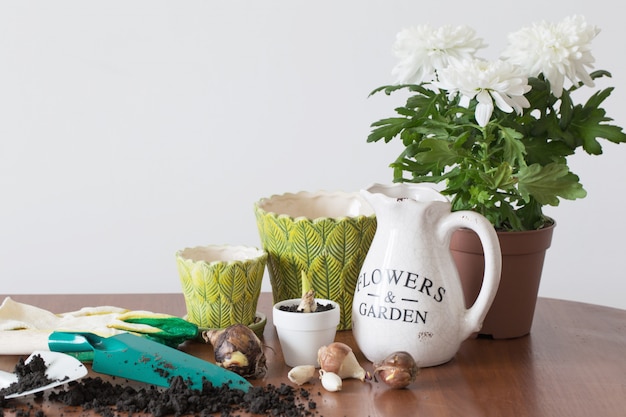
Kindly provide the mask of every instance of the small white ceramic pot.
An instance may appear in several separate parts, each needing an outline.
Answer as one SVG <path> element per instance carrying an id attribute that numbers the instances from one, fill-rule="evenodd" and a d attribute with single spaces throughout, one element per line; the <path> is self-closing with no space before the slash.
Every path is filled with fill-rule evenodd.
<path id="1" fill-rule="evenodd" d="M 317 360 L 317 353 L 320 347 L 333 343 L 340 319 L 340 307 L 335 301 L 324 299 L 315 299 L 319 303 L 324 305 L 331 304 L 335 307 L 329 310 L 310 313 L 293 312 L 280 310 L 281 306 L 299 305 L 301 299 L 290 299 L 276 303 L 273 308 L 273 322 L 276 328 L 285 363 L 289 366 L 293 367 L 301 365 L 311 365 L 319 367 Z"/>

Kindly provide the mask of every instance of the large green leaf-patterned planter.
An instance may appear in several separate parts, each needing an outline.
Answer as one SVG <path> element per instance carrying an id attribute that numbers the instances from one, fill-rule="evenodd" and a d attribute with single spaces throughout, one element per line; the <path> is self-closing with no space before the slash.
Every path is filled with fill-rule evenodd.
<path id="1" fill-rule="evenodd" d="M 272 289 L 274 303 L 301 297 L 301 271 L 305 272 L 311 281 L 317 298 L 331 299 L 340 305 L 341 315 L 338 330 L 352 329 L 351 315 L 353 295 L 360 270 L 376 230 L 376 220 L 373 210 L 358 193 L 318 191 L 314 192 L 303 191 L 298 193 L 287 193 L 264 198 L 255 203 L 254 208 L 259 232 L 263 248 L 268 254 L 267 268 Z"/>
<path id="2" fill-rule="evenodd" d="M 180 250 L 176 254 L 177 265 L 187 310 L 187 320 L 203 328 L 224 328 L 237 323 L 249 325 L 254 323 L 256 316 L 256 310 L 267 259 L 267 252 L 253 247 L 224 245 L 208 245 Z"/>

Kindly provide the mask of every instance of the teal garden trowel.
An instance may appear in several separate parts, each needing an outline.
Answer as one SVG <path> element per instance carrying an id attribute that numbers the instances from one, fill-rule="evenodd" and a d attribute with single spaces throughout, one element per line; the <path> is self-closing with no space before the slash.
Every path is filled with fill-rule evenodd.
<path id="1" fill-rule="evenodd" d="M 225 384 L 229 387 L 247 392 L 251 385 L 246 379 L 233 372 L 176 349 L 131 333 L 124 333 L 109 337 L 101 337 L 92 333 L 82 332 L 53 332 L 48 339 L 48 343 L 50 350 L 64 353 L 93 351 L 93 371 L 143 382 L 159 386 L 169 387 L 172 377 L 180 376 L 191 388 L 202 389 L 202 381 L 204 377 L 215 386 L 220 386 Z"/>

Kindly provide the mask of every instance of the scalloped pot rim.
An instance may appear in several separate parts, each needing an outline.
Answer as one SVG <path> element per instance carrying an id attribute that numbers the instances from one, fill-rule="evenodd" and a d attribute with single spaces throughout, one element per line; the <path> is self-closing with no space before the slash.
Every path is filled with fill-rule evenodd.
<path id="1" fill-rule="evenodd" d="M 333 191 L 319 190 L 317 191 L 300 191 L 295 193 L 289 192 L 281 194 L 276 194 L 261 199 L 255 203 L 256 209 L 268 215 L 280 218 L 289 218 L 295 221 L 310 221 L 317 222 L 329 219 L 337 221 L 345 219 L 355 219 L 371 217 L 375 217 L 374 210 L 364 198 L 357 192 Z"/>
<path id="2" fill-rule="evenodd" d="M 267 251 L 251 246 L 222 244 L 224 245 L 215 244 L 211 245 L 189 247 L 182 249 L 176 252 L 176 256 L 182 260 L 189 263 L 205 263 L 209 265 L 221 263 L 225 263 L 229 265 L 234 264 L 249 264 L 268 258 Z"/>

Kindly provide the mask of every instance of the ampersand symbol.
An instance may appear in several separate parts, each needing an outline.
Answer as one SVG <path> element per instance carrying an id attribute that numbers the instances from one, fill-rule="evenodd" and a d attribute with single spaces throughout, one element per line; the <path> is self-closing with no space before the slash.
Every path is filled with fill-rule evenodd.
<path id="1" fill-rule="evenodd" d="M 390 303 L 395 303 L 395 295 L 394 297 L 392 291 L 389 291 L 386 296 L 384 300 L 385 302 Z"/>

